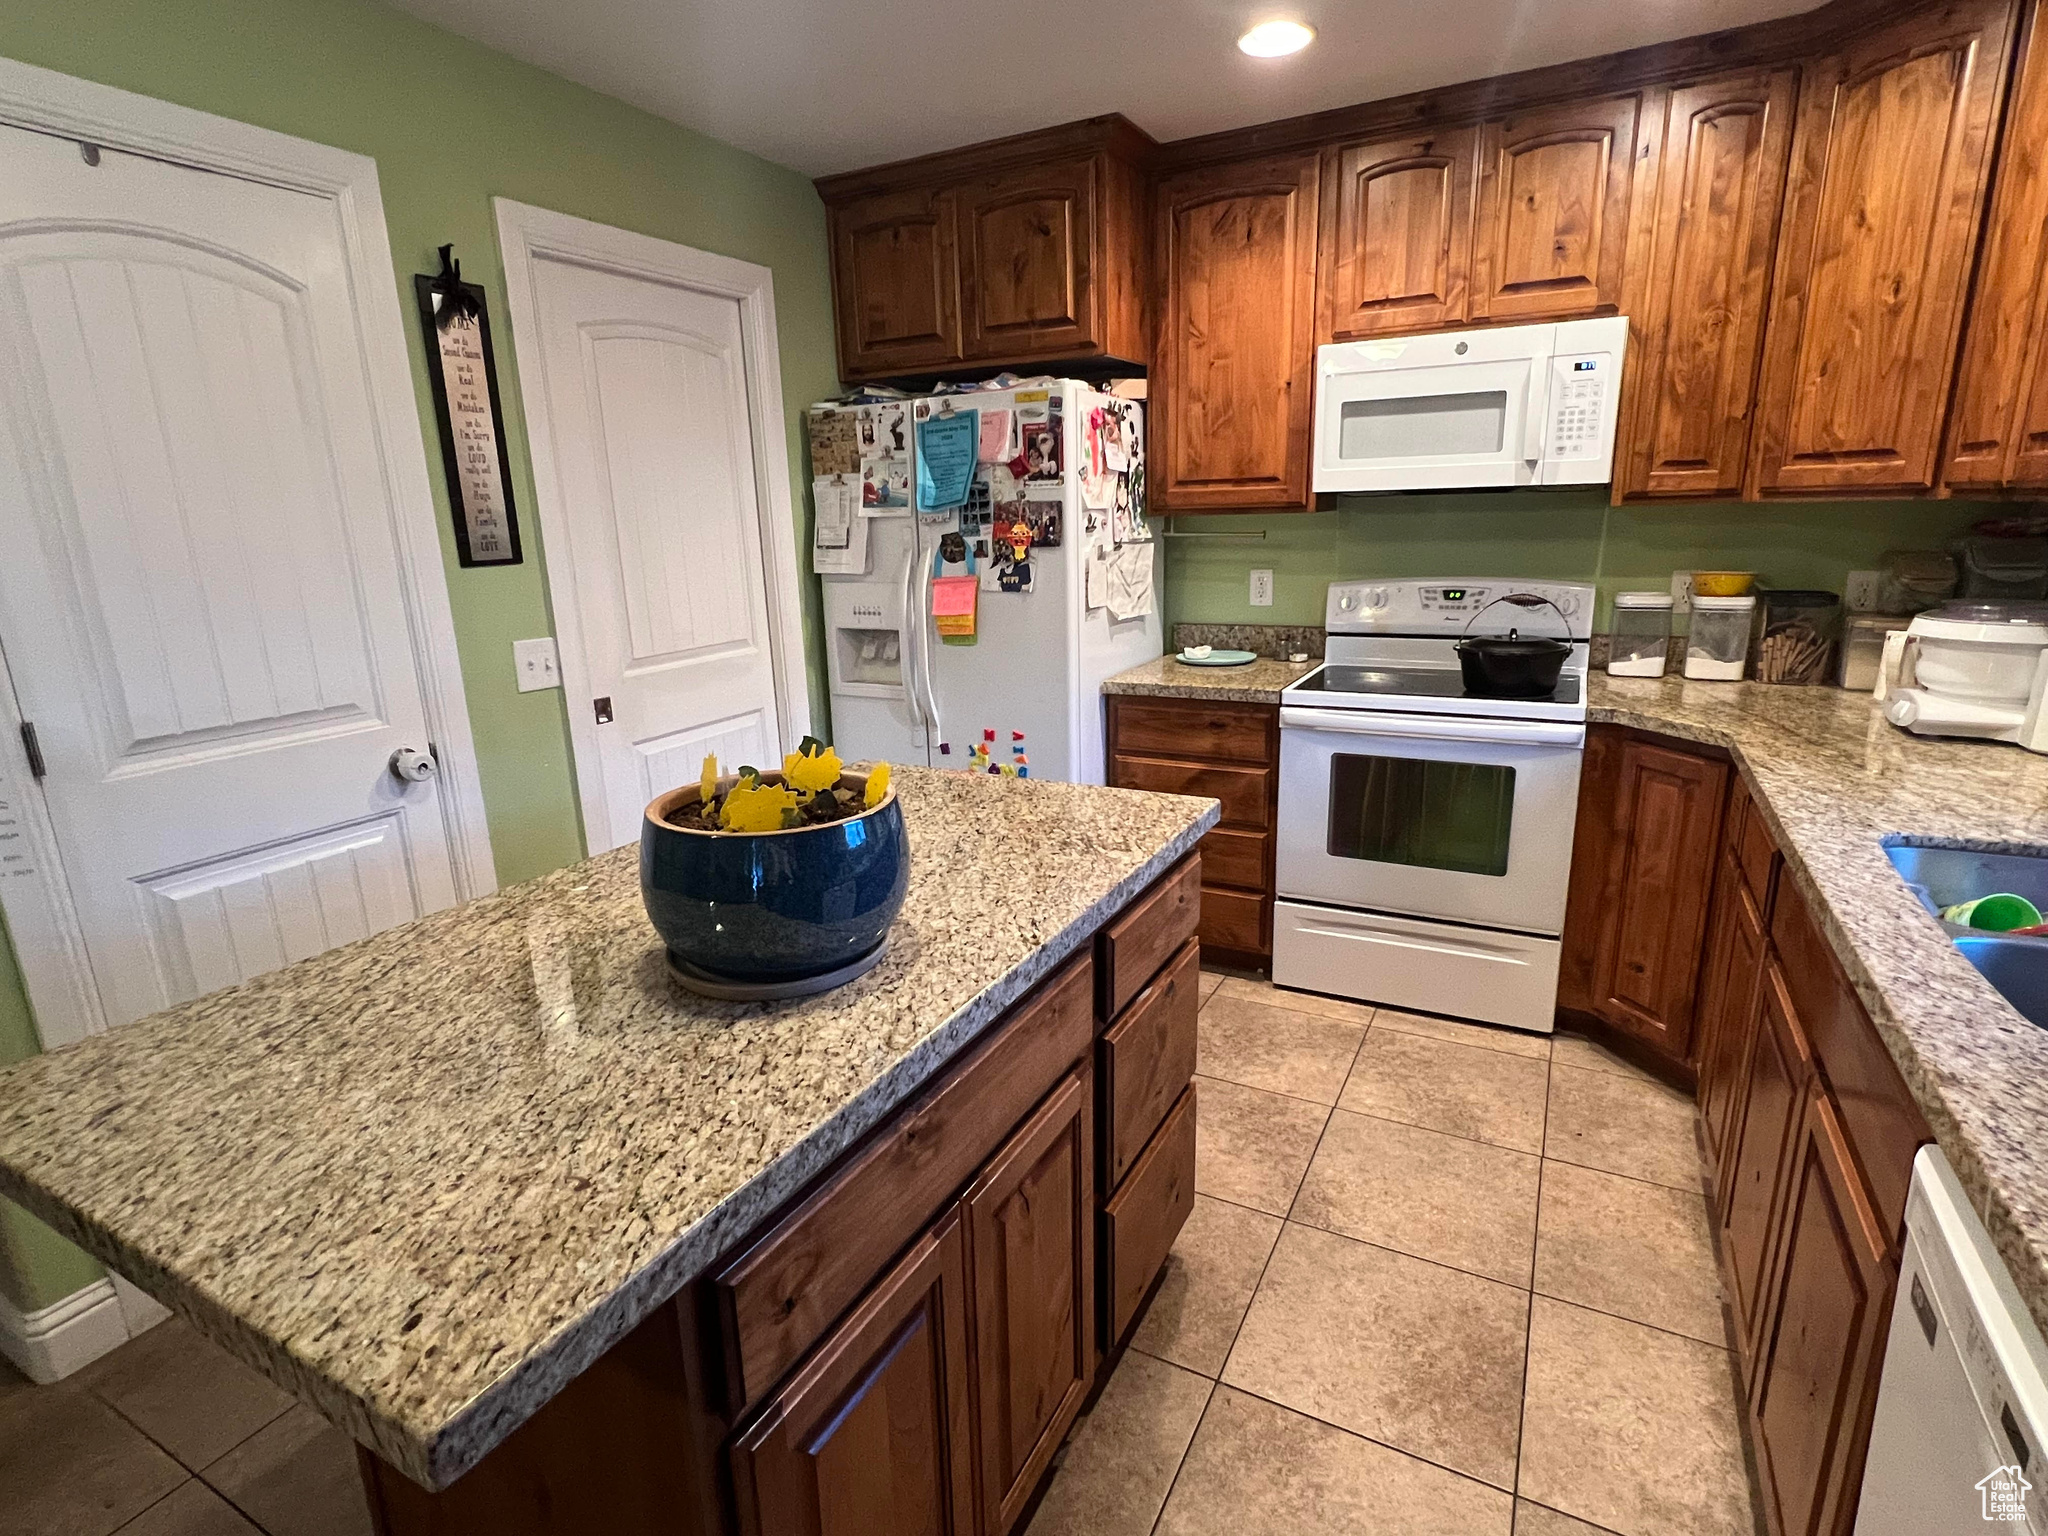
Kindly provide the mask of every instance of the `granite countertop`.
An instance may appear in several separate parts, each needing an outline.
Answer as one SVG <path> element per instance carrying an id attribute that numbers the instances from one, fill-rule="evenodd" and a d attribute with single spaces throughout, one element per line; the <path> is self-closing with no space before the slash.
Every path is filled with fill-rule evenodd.
<path id="1" fill-rule="evenodd" d="M 713 1003 L 674 989 L 639 899 L 636 850 L 626 848 L 317 957 L 0 1073 L 0 1192 L 15 1198 L 427 1487 L 446 1486 L 903 1100 L 1196 842 L 1219 814 L 1214 800 L 907 769 L 896 777 L 914 849 L 910 892 L 881 965 L 833 994 L 782 1004 Z"/>
<path id="2" fill-rule="evenodd" d="M 1263 656 L 1237 667 L 1201 667 L 1182 664 L 1169 655 L 1147 662 L 1107 679 L 1101 687 L 1105 694 L 1189 698 L 1246 703 L 1277 704 L 1282 690 L 1322 663 L 1318 659 L 1296 664 Z"/>
<path id="3" fill-rule="evenodd" d="M 1999 851 L 2048 851 L 2048 759 L 2007 745 L 1922 738 L 1888 725 L 1870 695 L 1831 688 L 1613 678 L 1595 672 L 1589 692 L 1590 718 L 1725 747 L 1734 755 L 1783 851 L 1788 871 L 1821 927 L 2004 1258 L 2035 1320 L 2048 1330 L 2048 1031 L 2029 1023 L 1981 977 L 1906 889 L 1884 854 L 1885 841 L 1899 837 Z"/>

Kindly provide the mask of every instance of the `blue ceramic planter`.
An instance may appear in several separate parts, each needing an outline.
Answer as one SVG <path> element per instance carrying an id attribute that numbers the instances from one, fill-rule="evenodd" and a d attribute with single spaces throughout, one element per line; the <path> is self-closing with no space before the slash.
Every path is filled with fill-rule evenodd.
<path id="1" fill-rule="evenodd" d="M 793 982 L 850 965 L 880 945 L 906 898 L 910 852 L 904 818 L 894 790 L 864 814 L 834 823 L 761 833 L 707 832 L 674 826 L 666 813 L 699 800 L 694 784 L 653 801 L 642 818 L 641 883 L 647 913 L 673 956 L 705 972 L 740 982 Z M 864 776 L 848 775 L 840 782 L 848 788 L 864 789 Z"/>

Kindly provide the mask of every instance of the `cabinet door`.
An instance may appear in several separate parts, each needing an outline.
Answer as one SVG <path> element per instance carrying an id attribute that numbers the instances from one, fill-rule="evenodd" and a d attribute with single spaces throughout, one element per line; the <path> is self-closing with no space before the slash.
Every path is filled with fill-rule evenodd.
<path id="1" fill-rule="evenodd" d="M 1534 321 L 1620 312 L 1639 97 L 1631 95 L 1540 108 L 1485 125 L 1481 138 L 1477 256 L 1471 312 L 1475 320 Z"/>
<path id="2" fill-rule="evenodd" d="M 1763 975 L 1760 1014 L 1734 1114 L 1731 1148 L 1719 1189 L 1721 1248 L 1730 1279 L 1739 1342 L 1749 1354 L 1757 1339 L 1788 1146 L 1798 1126 L 1812 1069 L 1811 1047 L 1791 1005 L 1775 961 L 1769 961 Z"/>
<path id="3" fill-rule="evenodd" d="M 1318 260 L 1321 313 L 1319 339 L 1325 342 L 1458 325 L 1465 320 L 1472 254 L 1478 128 L 1465 128 L 1343 146 L 1326 151 L 1327 170 L 1322 197 L 1323 235 Z"/>
<path id="4" fill-rule="evenodd" d="M 1913 13 L 1810 67 L 1803 85 L 1760 385 L 1753 482 L 1759 492 L 1910 491 L 1932 487 L 2003 83 L 2011 0 L 1955 0 Z"/>
<path id="5" fill-rule="evenodd" d="M 1708 1151 L 1716 1167 L 1717 1190 L 1732 1175 L 1730 1141 L 1759 1018 L 1765 941 L 1762 915 L 1745 887 L 1734 859 L 1724 859 L 1719 887 L 1716 938 L 1709 952 L 1701 1005 L 1698 1100 Z"/>
<path id="6" fill-rule="evenodd" d="M 810 1362 L 770 1401 L 761 1418 L 735 1441 L 731 1459 L 740 1529 L 748 1536 L 811 1536 L 884 1531 L 911 1536 L 974 1536 L 978 1531 L 974 1498 L 964 1222 L 957 1206 L 913 1247 L 818 1348 Z"/>
<path id="7" fill-rule="evenodd" d="M 2001 139 L 1981 262 L 1958 369 L 1944 471 L 1947 486 L 1971 489 L 2048 485 L 2048 238 L 2048 50 L 2042 30 L 2048 0 L 2035 0 Z"/>
<path id="8" fill-rule="evenodd" d="M 1797 81 L 1796 70 L 1744 72 L 1672 90 L 1662 101 L 1654 193 L 1633 217 L 1650 220 L 1646 273 L 1634 273 L 1645 296 L 1635 321 L 1627 372 L 1629 404 L 1618 466 L 1624 496 L 1737 496 L 1742 489 L 1772 262 L 1789 153 Z"/>
<path id="9" fill-rule="evenodd" d="M 1788 1174 L 1780 1254 L 1750 1387 L 1759 1478 L 1776 1530 L 1788 1536 L 1830 1536 L 1845 1530 L 1859 1490 L 1873 1394 L 1898 1267 L 1856 1172 L 1837 1116 L 1824 1088 L 1817 1082 L 1809 1088 Z"/>
<path id="10" fill-rule="evenodd" d="M 974 1302 L 974 1339 L 985 1536 L 1006 1536 L 1079 1411 L 1095 1372 L 1092 1070 L 1085 1066 L 1066 1080 L 996 1156 L 965 1197 Z"/>
<path id="11" fill-rule="evenodd" d="M 1157 250 L 1166 290 L 1153 372 L 1151 501 L 1162 512 L 1306 506 L 1308 494 L 1314 346 L 1318 155 L 1307 153 L 1189 172 L 1162 182 L 1157 195 Z"/>
<path id="12" fill-rule="evenodd" d="M 1092 257 L 1097 201 L 1097 164 L 1091 157 L 1008 171 L 958 190 L 963 350 L 967 359 L 1083 355 L 1100 348 L 1094 321 Z"/>
<path id="13" fill-rule="evenodd" d="M 1602 930 L 1594 977 L 1594 1011 L 1608 1022 L 1646 1042 L 1675 1063 L 1688 1060 L 1696 990 L 1729 771 L 1725 762 L 1630 739 L 1621 746 L 1612 811 L 1612 903 Z"/>
<path id="14" fill-rule="evenodd" d="M 954 197 L 950 191 L 916 189 L 861 198 L 830 209 L 835 300 L 842 377 L 849 379 L 887 376 L 949 366 L 961 360 Z"/>

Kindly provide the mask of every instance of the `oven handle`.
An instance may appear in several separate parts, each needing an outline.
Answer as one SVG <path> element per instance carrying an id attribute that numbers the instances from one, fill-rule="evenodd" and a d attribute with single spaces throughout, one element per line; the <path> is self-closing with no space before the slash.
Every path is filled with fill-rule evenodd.
<path id="1" fill-rule="evenodd" d="M 1394 716 L 1367 711 L 1301 707 L 1282 707 L 1279 721 L 1283 728 L 1309 729 L 1361 735 L 1443 740 L 1580 747 L 1585 743 L 1584 723 L 1543 721 L 1481 720 L 1452 717 Z"/>

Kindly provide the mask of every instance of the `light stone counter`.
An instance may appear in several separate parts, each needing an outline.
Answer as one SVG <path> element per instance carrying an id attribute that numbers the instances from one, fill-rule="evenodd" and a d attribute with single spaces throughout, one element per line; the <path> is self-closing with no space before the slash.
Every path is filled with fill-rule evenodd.
<path id="1" fill-rule="evenodd" d="M 444 1487 L 912 1093 L 1187 850 L 1218 817 L 1216 801 L 909 769 L 897 775 L 913 851 L 911 889 L 882 964 L 836 993 L 786 1004 L 716 1004 L 673 989 L 639 898 L 636 850 L 624 849 L 315 958 L 0 1073 L 0 1188 L 425 1485 Z"/>
<path id="2" fill-rule="evenodd" d="M 1933 740 L 1888 725 L 1869 696 L 1831 688 L 1611 678 L 1595 673 L 1589 699 L 1591 719 L 1722 746 L 1735 756 L 1785 856 L 1787 869 L 1855 987 L 1945 1152 L 1996 1242 L 2035 1318 L 2048 1330 L 2048 1032 L 2024 1020 L 1972 967 L 1910 894 L 1884 855 L 1885 841 L 1902 837 L 1995 851 L 2048 852 L 2048 759 L 2007 745 Z"/>
<path id="3" fill-rule="evenodd" d="M 1105 681 L 1101 690 L 1106 694 L 1186 698 L 1228 702 L 1278 704 L 1281 691 L 1322 663 L 1318 659 L 1298 664 L 1262 656 L 1251 662 L 1232 667 L 1201 667 L 1182 664 L 1169 655 L 1136 666 Z"/>

